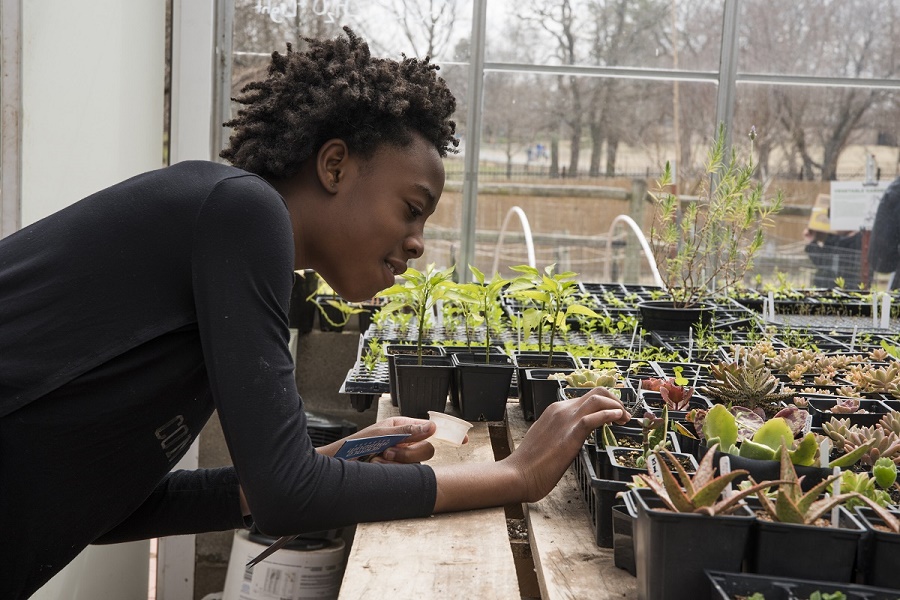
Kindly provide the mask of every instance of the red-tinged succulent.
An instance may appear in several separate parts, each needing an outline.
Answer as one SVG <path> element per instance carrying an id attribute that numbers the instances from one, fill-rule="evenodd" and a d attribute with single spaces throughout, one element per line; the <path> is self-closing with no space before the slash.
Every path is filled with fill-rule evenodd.
<path id="1" fill-rule="evenodd" d="M 694 388 L 689 386 L 683 386 L 676 384 L 674 379 L 668 378 L 659 386 L 659 392 L 662 398 L 670 410 L 687 410 L 689 406 L 689 402 L 694 392 Z"/>

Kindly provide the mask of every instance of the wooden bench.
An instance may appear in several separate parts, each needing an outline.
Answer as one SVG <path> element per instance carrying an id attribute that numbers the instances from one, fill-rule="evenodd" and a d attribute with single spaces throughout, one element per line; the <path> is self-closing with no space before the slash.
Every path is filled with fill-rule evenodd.
<path id="1" fill-rule="evenodd" d="M 343 600 L 383 597 L 418 599 L 443 596 L 450 598 L 484 598 L 517 600 L 535 595 L 521 588 L 515 564 L 522 557 L 514 555 L 507 528 L 507 514 L 502 507 L 434 516 L 430 518 L 358 525 L 343 579 L 339 598 Z M 577 481 L 570 468 L 552 493 L 538 503 L 524 505 L 524 513 L 540 595 L 543 600 L 592 598 L 596 600 L 637 598 L 635 579 L 613 565 L 612 550 L 596 547 L 588 510 L 580 494 Z M 491 441 L 491 429 L 504 424 L 475 423 L 469 434 L 469 443 L 458 449 L 440 446 L 429 464 L 494 461 L 495 451 Z M 529 428 L 516 402 L 508 404 L 506 425 L 509 447 L 514 449 Z M 378 420 L 399 414 L 386 395 L 379 399 Z"/>

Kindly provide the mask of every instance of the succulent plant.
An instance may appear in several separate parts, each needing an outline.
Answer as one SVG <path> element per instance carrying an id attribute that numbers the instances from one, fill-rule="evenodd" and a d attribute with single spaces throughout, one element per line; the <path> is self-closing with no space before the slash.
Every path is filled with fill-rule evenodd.
<path id="1" fill-rule="evenodd" d="M 896 411 L 891 411 L 882 417 L 878 422 L 878 426 L 882 428 L 888 432 L 892 432 L 898 436 L 900 436 L 900 412 Z"/>
<path id="2" fill-rule="evenodd" d="M 576 369 L 570 373 L 558 373 L 552 374 L 547 378 L 563 380 L 571 387 L 588 388 L 600 387 L 613 388 L 621 381 L 621 377 L 617 369 L 613 368 L 591 369 L 581 368 L 583 369 Z"/>
<path id="3" fill-rule="evenodd" d="M 855 492 L 867 497 L 882 506 L 886 506 L 891 504 L 891 495 L 881 486 L 877 485 L 877 481 L 875 477 L 871 477 L 868 473 L 863 472 L 857 473 L 851 470 L 848 470 L 842 473 L 841 484 L 841 492 L 846 493 Z M 852 497 L 847 503 L 848 508 L 864 504 L 861 500 Z M 896 476 L 896 467 L 893 474 Z M 892 465 L 892 461 L 887 461 Z"/>
<path id="4" fill-rule="evenodd" d="M 781 384 L 767 367 L 751 366 L 749 359 L 745 364 L 740 366 L 734 363 L 722 363 L 710 365 L 709 370 L 714 379 L 701 389 L 708 396 L 722 403 L 744 406 L 756 412 L 761 412 L 770 416 L 777 412 L 779 403 L 793 398 L 793 392 L 788 393 L 779 391 Z"/>
<path id="5" fill-rule="evenodd" d="M 852 498 L 864 497 L 855 492 L 834 494 L 823 498 L 819 498 L 831 483 L 841 475 L 833 475 L 823 480 L 804 493 L 786 447 L 782 445 L 780 461 L 780 479 L 778 484 L 774 503 L 767 495 L 763 489 L 757 489 L 756 494 L 764 511 L 776 522 L 799 524 L 812 524 L 820 518 L 824 517 L 832 508 L 841 504 Z M 750 477 L 751 484 L 755 486 L 759 485 Z"/>
<path id="6" fill-rule="evenodd" d="M 743 499 L 759 490 L 771 487 L 775 482 L 768 481 L 728 494 L 722 494 L 736 478 L 749 474 L 746 470 L 738 469 L 724 475 L 715 476 L 714 458 L 716 447 L 715 445 L 703 457 L 694 476 L 689 475 L 678 461 L 665 449 L 653 452 L 661 464 L 668 463 L 674 467 L 677 477 L 668 469 L 660 469 L 662 476 L 662 484 L 654 476 L 642 473 L 634 477 L 655 492 L 667 507 L 676 512 L 705 514 L 711 516 L 730 514 L 740 506 Z"/>
<path id="7" fill-rule="evenodd" d="M 822 429 L 826 436 L 831 439 L 834 448 L 847 454 L 856 453 L 860 455 L 859 462 L 867 466 L 873 466 L 880 457 L 890 458 L 894 463 L 900 464 L 900 435 L 891 430 L 881 426 L 881 422 L 873 426 L 865 426 L 850 425 L 849 420 L 833 418 L 822 423 Z"/>

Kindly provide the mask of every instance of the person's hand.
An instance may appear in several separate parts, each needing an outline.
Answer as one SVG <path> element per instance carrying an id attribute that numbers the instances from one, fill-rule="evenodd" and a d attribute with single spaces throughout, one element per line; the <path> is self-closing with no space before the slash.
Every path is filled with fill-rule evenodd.
<path id="1" fill-rule="evenodd" d="M 546 496 L 556 485 L 581 448 L 584 442 L 593 430 L 607 423 L 625 424 L 631 417 L 619 400 L 604 388 L 599 387 L 578 398 L 552 403 L 531 426 L 520 444 L 510 456 L 505 459 L 518 473 L 524 483 L 525 502 L 534 502 Z"/>
<path id="2" fill-rule="evenodd" d="M 435 451 L 433 446 L 426 440 L 435 432 L 436 426 L 432 421 L 405 417 L 391 417 L 367 427 L 343 439 L 350 439 L 407 433 L 411 435 L 403 442 L 385 450 L 382 454 L 373 458 L 370 462 L 391 463 L 416 463 L 428 460 L 433 457 Z M 344 440 L 341 440 L 318 449 L 320 453 L 333 456 Z"/>

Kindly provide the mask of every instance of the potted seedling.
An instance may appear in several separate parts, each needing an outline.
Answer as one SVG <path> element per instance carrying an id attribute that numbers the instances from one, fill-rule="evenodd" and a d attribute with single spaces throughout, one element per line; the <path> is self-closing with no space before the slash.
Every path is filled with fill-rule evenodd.
<path id="1" fill-rule="evenodd" d="M 699 390 L 715 403 L 744 406 L 766 418 L 776 415 L 784 406 L 784 402 L 794 399 L 794 392 L 781 392 L 782 384 L 762 362 L 754 362 L 749 358 L 744 363 L 726 362 L 709 365 L 710 380 Z"/>
<path id="2" fill-rule="evenodd" d="M 862 505 L 856 508 L 857 515 L 867 529 L 862 548 L 862 560 L 861 571 L 867 584 L 891 588 L 900 589 L 900 572 L 896 567 L 897 556 L 900 556 L 900 509 L 887 509 L 883 503 L 884 498 L 873 497 L 864 491 L 859 492 L 869 500 L 860 501 Z M 881 488 L 891 488 L 897 485 L 897 466 L 890 459 L 882 458 L 876 462 L 871 481 Z"/>
<path id="3" fill-rule="evenodd" d="M 733 148 L 729 154 L 726 148 L 726 132 L 724 124 L 719 127 L 716 137 L 707 154 L 706 173 L 698 199 L 682 210 L 682 199 L 668 191 L 673 182 L 671 164 L 667 164 L 652 196 L 657 204 L 649 234 L 649 239 L 655 260 L 671 300 L 642 302 L 639 306 L 645 329 L 680 330 L 686 331 L 698 323 L 710 324 L 711 311 L 704 301 L 711 296 L 727 292 L 741 282 L 757 254 L 763 247 L 765 230 L 773 225 L 772 217 L 781 210 L 783 202 L 781 192 L 767 197 L 763 184 L 754 180 L 753 142 L 756 130 L 751 131 L 751 147 L 747 158 L 740 157 Z M 683 310 L 691 311 L 681 317 Z"/>
<path id="4" fill-rule="evenodd" d="M 453 283 L 451 279 L 455 267 L 437 270 L 434 264 L 429 264 L 423 273 L 411 267 L 400 276 L 405 282 L 395 284 L 377 295 L 388 300 L 379 312 L 388 313 L 408 310 L 414 314 L 417 327 L 415 355 L 390 354 L 385 347 L 386 353 L 393 362 L 392 373 L 395 379 L 392 385 L 401 414 L 410 417 L 427 418 L 428 410 L 441 412 L 445 411 L 452 370 L 452 362 L 439 346 L 435 352 L 437 356 L 425 356 L 423 351 L 426 332 L 435 303 L 445 297 Z"/>
<path id="5" fill-rule="evenodd" d="M 647 486 L 630 491 L 635 508 L 634 537 L 639 597 L 644 599 L 687 600 L 705 596 L 707 585 L 704 569 L 740 570 L 755 518 L 742 499 L 772 486 L 774 482 L 764 482 L 740 491 L 731 489 L 733 481 L 747 472 L 737 470 L 717 476 L 713 461 L 714 452 L 707 453 L 691 476 L 667 450 L 659 450 L 652 453 L 657 465 L 672 464 L 674 472 L 666 468 L 656 468 L 654 474 L 648 473 L 636 475 L 636 483 Z"/>
<path id="6" fill-rule="evenodd" d="M 469 268 L 474 278 L 472 283 L 458 285 L 452 292 L 452 299 L 468 307 L 474 323 L 483 325 L 484 344 L 479 350 L 466 353 L 454 353 L 452 357 L 459 396 L 460 411 L 466 420 L 503 420 L 514 367 L 512 360 L 508 355 L 491 352 L 491 318 L 499 305 L 500 292 L 510 282 L 496 273 L 489 281 L 478 268 L 470 265 Z"/>
<path id="7" fill-rule="evenodd" d="M 848 582 L 852 581 L 858 547 L 864 528 L 851 512 L 841 505 L 851 498 L 864 498 L 856 493 L 823 495 L 840 474 L 830 476 L 806 491 L 802 489 L 794 466 L 791 462 L 787 446 L 782 444 L 780 459 L 780 482 L 775 489 L 774 500 L 761 490 L 756 492 L 758 502 L 748 502 L 757 512 L 754 551 L 747 557 L 751 572 L 809 579 Z"/>
<path id="8" fill-rule="evenodd" d="M 778 478 L 781 470 L 780 457 L 783 447 L 787 449 L 788 456 L 799 474 L 803 476 L 802 486 L 806 491 L 827 477 L 834 467 L 847 468 L 856 463 L 865 451 L 865 447 L 832 460 L 826 459 L 827 468 L 818 467 L 822 460 L 818 453 L 820 448 L 817 436 L 809 431 L 798 439 L 797 408 L 784 408 L 781 415 L 764 422 L 759 415 L 741 406 L 730 409 L 718 404 L 708 411 L 695 411 L 691 417 L 700 436 L 708 446 L 718 445 L 720 453 L 731 455 L 732 466 L 746 470 L 757 480 Z"/>
<path id="9" fill-rule="evenodd" d="M 573 272 L 553 273 L 555 265 L 549 265 L 541 271 L 527 265 L 520 265 L 511 268 L 522 274 L 511 281 L 506 293 L 511 296 L 528 302 L 532 305 L 524 309 L 519 319 L 526 339 L 536 331 L 538 342 L 538 352 L 514 352 L 512 357 L 517 369 L 517 383 L 520 401 L 526 419 L 534 418 L 535 414 L 531 392 L 525 372 L 526 368 L 579 368 L 581 363 L 568 352 L 558 352 L 555 347 L 558 333 L 567 326 L 566 319 L 571 315 L 578 314 L 595 317 L 600 316 L 589 308 L 573 301 L 579 290 L 575 279 L 578 275 Z M 545 328 L 548 329 L 546 351 L 543 340 Z"/>
<path id="10" fill-rule="evenodd" d="M 353 315 L 358 315 L 365 311 L 360 304 L 347 302 L 337 295 L 328 283 L 316 274 L 314 275 L 318 282 L 314 291 L 306 297 L 307 302 L 314 302 L 319 312 L 319 322 L 321 331 L 341 332 L 347 324 Z"/>
<path id="11" fill-rule="evenodd" d="M 621 445 L 626 435 L 621 432 L 614 434 L 611 426 L 602 427 L 603 446 L 607 455 L 609 478 L 622 481 L 629 480 L 634 476 L 647 470 L 649 457 L 656 451 L 663 449 L 669 444 L 676 450 L 671 454 L 688 472 L 694 472 L 697 467 L 697 461 L 693 455 L 681 452 L 674 437 L 670 432 L 667 409 L 663 408 L 659 416 L 647 412 L 641 420 L 640 441 L 639 447 Z"/>

